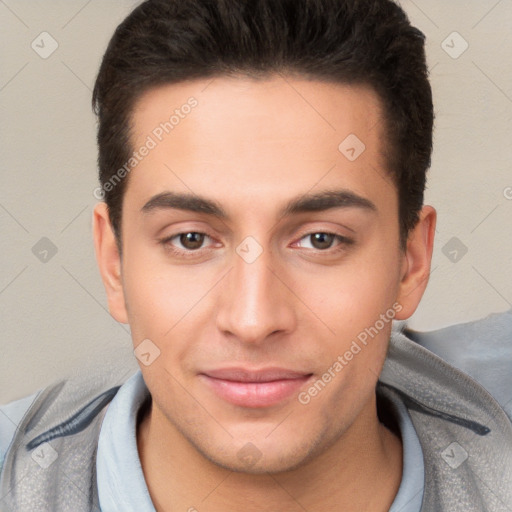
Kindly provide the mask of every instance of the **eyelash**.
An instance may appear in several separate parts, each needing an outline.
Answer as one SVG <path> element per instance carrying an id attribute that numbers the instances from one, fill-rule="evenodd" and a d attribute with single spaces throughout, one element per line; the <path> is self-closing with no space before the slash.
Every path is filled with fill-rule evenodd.
<path id="1" fill-rule="evenodd" d="M 175 256 L 187 258 L 193 258 L 201 255 L 208 248 L 202 248 L 194 250 L 190 250 L 178 249 L 170 243 L 172 240 L 186 234 L 192 233 L 204 236 L 213 240 L 208 234 L 197 231 L 184 231 L 172 235 L 159 241 L 163 246 Z M 338 244 L 327 249 L 307 249 L 307 251 L 312 251 L 318 254 L 335 254 L 346 249 L 349 246 L 354 244 L 354 240 L 338 234 L 327 231 L 314 231 L 303 234 L 299 239 L 299 241 L 316 234 L 322 234 L 332 236 L 338 241 Z"/>

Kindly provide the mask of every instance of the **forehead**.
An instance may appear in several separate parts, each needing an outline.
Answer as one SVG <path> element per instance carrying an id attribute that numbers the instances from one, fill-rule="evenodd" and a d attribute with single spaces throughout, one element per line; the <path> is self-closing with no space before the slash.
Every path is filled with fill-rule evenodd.
<path id="1" fill-rule="evenodd" d="M 161 86 L 147 91 L 135 105 L 132 118 L 132 144 L 135 151 L 145 146 L 151 147 L 137 163 L 130 175 L 129 191 L 148 197 L 168 189 L 180 189 L 195 193 L 216 192 L 218 199 L 251 190 L 254 197 L 261 193 L 278 201 L 289 195 L 310 189 L 321 180 L 323 188 L 343 186 L 363 195 L 375 194 L 375 189 L 390 184 L 385 171 L 382 112 L 379 98 L 371 88 L 292 78 L 281 75 L 262 80 L 246 78 L 220 77 Z"/>

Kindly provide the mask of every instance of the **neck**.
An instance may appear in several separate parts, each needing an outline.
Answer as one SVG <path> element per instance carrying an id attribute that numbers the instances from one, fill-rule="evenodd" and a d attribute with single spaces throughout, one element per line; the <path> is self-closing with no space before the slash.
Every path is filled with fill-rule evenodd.
<path id="1" fill-rule="evenodd" d="M 221 467 L 207 459 L 195 449 L 153 405 L 141 419 L 137 429 L 138 449 L 147 486 L 157 512 L 196 511 L 220 512 L 225 510 L 249 512 L 322 510 L 335 510 L 349 506 L 351 511 L 380 512 L 388 511 L 398 490 L 402 476 L 402 440 L 378 421 L 375 397 L 346 432 L 319 456 L 312 460 L 306 461 L 299 467 L 285 472 L 257 474 L 234 472 Z"/>

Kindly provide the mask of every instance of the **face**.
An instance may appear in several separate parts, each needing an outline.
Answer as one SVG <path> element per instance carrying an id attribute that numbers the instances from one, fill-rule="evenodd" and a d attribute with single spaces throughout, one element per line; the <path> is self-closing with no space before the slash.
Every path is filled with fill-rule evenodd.
<path id="1" fill-rule="evenodd" d="M 144 341 L 145 355 L 140 366 L 153 399 L 153 418 L 210 460 L 232 470 L 253 472 L 280 471 L 297 467 L 344 439 L 357 438 L 375 418 L 375 387 L 386 353 L 392 320 L 412 314 L 424 289 L 432 223 L 417 236 L 418 244 L 400 252 L 397 191 L 384 169 L 384 128 L 379 100 L 371 89 L 276 77 L 259 82 L 243 78 L 219 78 L 164 86 L 147 92 L 138 102 L 133 117 L 133 145 L 140 157 L 130 173 L 123 205 L 122 232 L 122 261 L 115 252 L 110 233 L 97 222 L 97 248 L 112 312 L 116 319 L 130 324 L 135 348 Z M 165 124 L 176 110 L 172 125 Z"/>

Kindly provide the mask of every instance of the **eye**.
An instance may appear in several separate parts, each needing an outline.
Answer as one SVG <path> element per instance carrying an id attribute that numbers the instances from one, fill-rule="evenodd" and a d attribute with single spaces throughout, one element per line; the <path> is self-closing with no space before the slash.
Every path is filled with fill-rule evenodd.
<path id="1" fill-rule="evenodd" d="M 168 245 L 174 246 L 174 248 L 179 251 L 195 251 L 201 249 L 205 239 L 209 239 L 210 237 L 204 233 L 196 232 L 182 232 L 184 233 L 179 233 L 162 241 L 163 244 Z M 181 246 L 175 247 L 175 243 L 172 242 L 176 240 Z"/>
<path id="2" fill-rule="evenodd" d="M 317 232 L 313 233 L 310 233 L 302 237 L 299 242 L 300 246 L 304 248 L 313 249 L 324 251 L 332 248 L 335 241 L 339 242 L 334 246 L 336 247 L 340 245 L 348 245 L 354 242 L 353 241 L 343 236 L 332 233 L 324 232 Z M 309 241 L 309 244 L 301 242 L 304 240 Z"/>

